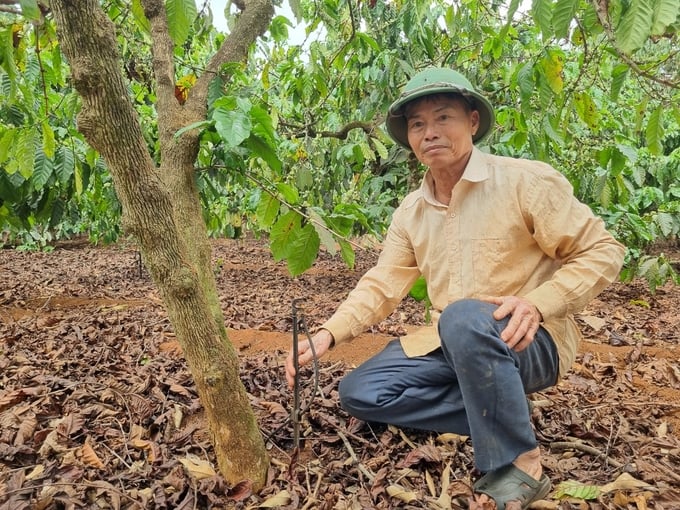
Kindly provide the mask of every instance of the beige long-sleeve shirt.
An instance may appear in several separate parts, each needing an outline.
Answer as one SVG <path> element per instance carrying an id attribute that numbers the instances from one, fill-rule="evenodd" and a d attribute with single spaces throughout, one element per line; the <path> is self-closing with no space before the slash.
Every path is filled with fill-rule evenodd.
<path id="1" fill-rule="evenodd" d="M 332 332 L 336 344 L 348 341 L 388 316 L 398 305 L 421 274 L 425 277 L 433 311 L 434 325 L 421 328 L 400 338 L 407 356 L 425 355 L 441 346 L 435 323 L 439 312 L 455 300 L 491 296 L 522 296 L 534 304 L 542 314 L 543 324 L 557 344 L 560 361 L 560 373 L 564 374 L 573 363 L 581 336 L 573 316 L 618 276 L 626 249 L 606 231 L 603 221 L 574 197 L 572 187 L 564 176 L 545 163 L 490 155 L 474 148 L 464 174 L 454 188 L 449 205 L 443 204 L 435 199 L 432 177 L 427 172 L 420 188 L 407 196 L 395 211 L 376 266 L 367 271 L 334 314 L 322 327 Z"/>

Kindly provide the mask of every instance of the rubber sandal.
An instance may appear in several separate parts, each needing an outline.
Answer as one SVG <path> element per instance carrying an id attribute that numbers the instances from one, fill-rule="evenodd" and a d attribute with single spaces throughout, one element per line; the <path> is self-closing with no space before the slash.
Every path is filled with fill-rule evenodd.
<path id="1" fill-rule="evenodd" d="M 540 480 L 536 480 L 512 464 L 494 471 L 487 473 L 474 484 L 474 491 L 481 494 L 485 494 L 494 500 L 497 510 L 504 510 L 507 503 L 517 501 L 521 503 L 521 508 L 525 509 L 533 502 L 544 498 L 550 491 L 550 479 L 544 474 Z"/>

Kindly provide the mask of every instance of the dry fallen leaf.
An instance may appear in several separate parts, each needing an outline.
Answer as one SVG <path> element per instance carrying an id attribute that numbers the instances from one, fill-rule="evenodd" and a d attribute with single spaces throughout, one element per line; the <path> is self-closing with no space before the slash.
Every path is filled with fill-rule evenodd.
<path id="1" fill-rule="evenodd" d="M 429 444 L 425 444 L 414 449 L 413 451 L 409 452 L 405 458 L 397 464 L 397 467 L 411 467 L 421 462 L 432 463 L 440 463 L 442 460 L 442 453 L 434 446 Z"/>
<path id="2" fill-rule="evenodd" d="M 45 466 L 42 464 L 37 464 L 30 473 L 26 475 L 26 479 L 28 480 L 32 480 L 37 479 L 43 474 L 45 470 Z"/>
<path id="3" fill-rule="evenodd" d="M 596 332 L 600 330 L 605 326 L 607 321 L 599 317 L 594 316 L 590 315 L 580 315 L 577 317 L 589 326 Z"/>
<path id="4" fill-rule="evenodd" d="M 392 484 L 387 487 L 386 490 L 389 495 L 401 501 L 406 503 L 410 503 L 418 499 L 418 494 L 413 491 L 409 491 L 403 487 L 396 484 Z"/>
<path id="5" fill-rule="evenodd" d="M 649 484 L 643 481 L 636 479 L 628 473 L 622 473 L 614 482 L 601 486 L 600 490 L 604 493 L 620 490 L 629 490 L 641 488 L 650 488 Z"/>
<path id="6" fill-rule="evenodd" d="M 187 455 L 187 457 L 179 460 L 191 476 L 198 480 L 211 477 L 216 475 L 216 472 L 210 463 L 193 455 Z"/>
<path id="7" fill-rule="evenodd" d="M 92 447 L 89 443 L 85 443 L 80 451 L 81 457 L 82 462 L 92 467 L 99 469 L 105 469 L 105 464 L 101 461 Z"/>
<path id="8" fill-rule="evenodd" d="M 453 433 L 442 433 L 435 438 L 438 443 L 446 444 L 450 443 L 455 444 L 463 443 L 467 440 L 469 436 L 461 435 Z"/>
<path id="9" fill-rule="evenodd" d="M 291 498 L 290 494 L 287 490 L 283 490 L 275 495 L 269 498 L 259 505 L 259 508 L 274 508 L 287 505 L 291 502 Z"/>
<path id="10" fill-rule="evenodd" d="M 450 486 L 451 468 L 451 464 L 449 461 L 446 465 L 442 473 L 441 478 L 441 492 L 436 504 L 443 510 L 451 510 L 451 497 L 449 493 Z"/>

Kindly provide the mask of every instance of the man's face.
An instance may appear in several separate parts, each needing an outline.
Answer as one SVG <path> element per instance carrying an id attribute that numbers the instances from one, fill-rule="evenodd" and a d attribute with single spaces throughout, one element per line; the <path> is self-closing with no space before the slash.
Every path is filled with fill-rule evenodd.
<path id="1" fill-rule="evenodd" d="M 440 95 L 426 96 L 407 105 L 405 113 L 407 124 L 407 134 L 409 143 L 414 153 L 420 162 L 431 168 L 446 168 L 458 164 L 466 164 L 473 147 L 472 138 L 479 128 L 479 113 L 475 110 L 471 111 L 469 106 L 464 99 Z"/>

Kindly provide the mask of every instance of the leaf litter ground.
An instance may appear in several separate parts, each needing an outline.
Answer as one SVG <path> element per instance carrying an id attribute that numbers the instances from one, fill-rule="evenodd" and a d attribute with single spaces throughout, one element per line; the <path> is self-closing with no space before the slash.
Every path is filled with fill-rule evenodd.
<path id="1" fill-rule="evenodd" d="M 305 408 L 300 425 L 300 447 L 295 449 L 289 415 L 293 397 L 283 378 L 283 360 L 291 343 L 291 301 L 305 297 L 305 320 L 312 331 L 328 316 L 378 255 L 370 249 L 358 253 L 356 270 L 348 270 L 337 257 L 323 256 L 307 274 L 291 279 L 282 263 L 274 263 L 263 241 L 214 241 L 214 266 L 231 340 L 240 353 L 242 377 L 270 452 L 269 484 L 258 494 L 252 494 L 247 481 L 231 487 L 217 472 L 200 402 L 160 300 L 134 249 L 123 244 L 102 249 L 69 244 L 50 253 L 0 251 L 0 509 L 119 509 L 298 508 L 338 509 L 383 508 L 459 509 L 476 477 L 470 439 L 452 434 L 437 434 L 351 420 L 338 406 L 337 385 L 343 375 L 399 334 L 423 322 L 423 306 L 409 298 L 386 320 L 350 344 L 340 346 L 319 364 L 317 392 L 312 368 L 304 368 L 301 399 Z M 680 288 L 666 285 L 651 296 L 643 282 L 612 285 L 578 317 L 586 337 L 573 370 L 556 388 L 532 395 L 532 416 L 544 457 L 544 469 L 554 482 L 551 494 L 533 507 L 548 509 L 680 509 Z"/>

